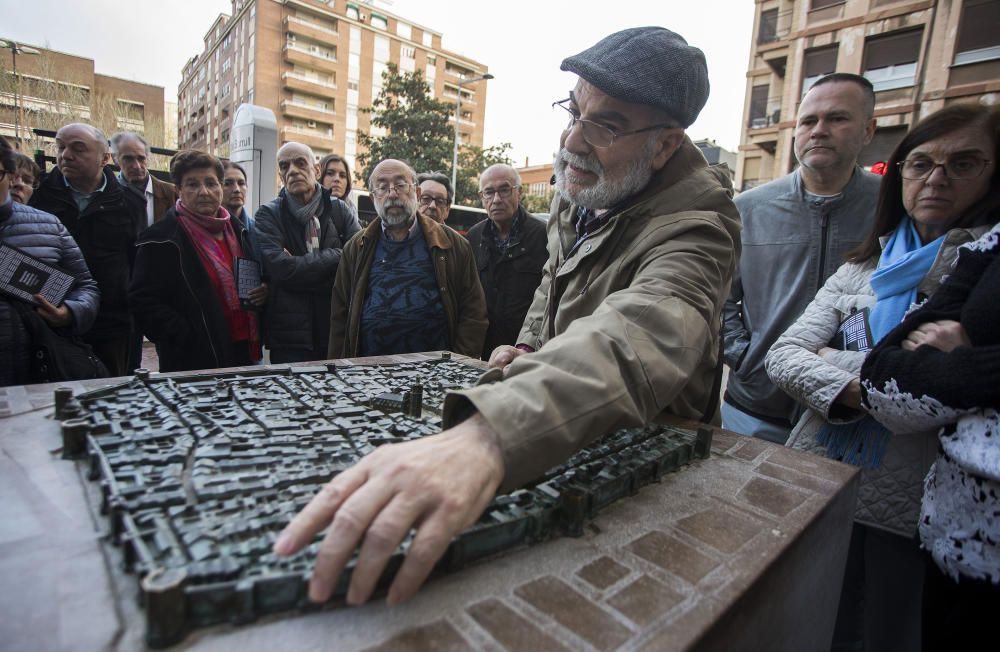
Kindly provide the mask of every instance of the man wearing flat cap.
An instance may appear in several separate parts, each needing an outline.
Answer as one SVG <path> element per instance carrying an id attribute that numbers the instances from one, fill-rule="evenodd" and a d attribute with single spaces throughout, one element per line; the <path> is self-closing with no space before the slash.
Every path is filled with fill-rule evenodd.
<path id="1" fill-rule="evenodd" d="M 498 490 L 510 491 L 534 479 L 601 435 L 663 418 L 715 419 L 718 391 L 715 384 L 721 311 L 740 252 L 739 220 L 727 172 L 711 168 L 684 133 L 708 99 L 708 79 L 704 55 L 678 35 L 663 28 L 645 27 L 620 31 L 561 64 L 580 78 L 567 99 L 555 103 L 568 119 L 555 163 L 558 192 L 548 225 L 548 261 L 516 346 L 497 347 L 478 386 L 446 397 L 443 433 L 415 441 L 381 448 L 332 480 L 280 535 L 274 551 L 287 556 L 309 544 L 317 532 L 333 523 L 319 548 L 309 598 L 321 602 L 330 595 L 359 542 L 364 539 L 346 598 L 351 605 L 367 601 L 390 555 L 413 526 L 417 532 L 388 592 L 390 605 L 413 595 L 456 534 L 474 522 Z"/>

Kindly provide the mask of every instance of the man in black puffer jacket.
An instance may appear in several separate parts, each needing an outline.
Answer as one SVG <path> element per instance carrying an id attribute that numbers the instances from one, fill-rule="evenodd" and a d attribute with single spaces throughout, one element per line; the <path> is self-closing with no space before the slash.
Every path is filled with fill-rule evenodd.
<path id="1" fill-rule="evenodd" d="M 94 325 L 84 337 L 113 376 L 129 374 L 129 342 L 131 327 L 127 294 L 137 234 L 146 226 L 146 201 L 120 187 L 112 168 L 104 166 L 111 160 L 107 139 L 99 129 L 87 124 L 70 124 L 61 128 L 56 135 L 58 167 L 47 174 L 30 201 L 31 206 L 57 216 L 74 238 L 100 291 L 100 310 Z"/>
<path id="2" fill-rule="evenodd" d="M 285 186 L 276 199 L 259 207 L 255 215 L 264 270 L 270 279 L 271 287 L 264 319 L 264 341 L 269 350 L 271 363 L 299 362 L 325 359 L 329 334 L 331 292 L 344 244 L 361 229 L 358 220 L 339 199 L 331 199 L 330 192 L 318 184 L 315 157 L 310 147 L 297 143 L 288 143 L 279 149 L 277 156 L 279 173 Z"/>

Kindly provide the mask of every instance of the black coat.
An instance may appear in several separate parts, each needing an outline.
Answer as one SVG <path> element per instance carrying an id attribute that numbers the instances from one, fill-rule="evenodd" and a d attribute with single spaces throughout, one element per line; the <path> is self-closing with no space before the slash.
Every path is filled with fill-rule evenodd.
<path id="1" fill-rule="evenodd" d="M 255 215 L 258 241 L 265 272 L 269 277 L 270 289 L 264 321 L 265 342 L 270 349 L 326 350 L 329 336 L 331 293 L 343 247 L 361 228 L 356 215 L 352 215 L 342 200 L 330 199 L 329 190 L 323 189 L 324 209 L 320 219 L 320 248 L 307 254 L 305 246 L 304 228 L 288 209 L 286 191 L 282 189 L 277 198 L 259 207 Z"/>
<path id="2" fill-rule="evenodd" d="M 129 290 L 129 299 L 137 330 L 157 345 L 160 371 L 181 371 L 235 366 L 239 363 L 232 358 L 229 328 L 221 305 L 210 278 L 193 244 L 177 220 L 174 209 L 170 209 L 163 218 L 144 231 L 139 238 L 133 276 Z M 232 221 L 245 257 L 252 258 L 252 248 L 246 228 L 239 221 Z"/>
<path id="3" fill-rule="evenodd" d="M 82 251 L 86 264 L 100 291 L 100 308 L 96 321 L 86 336 L 89 341 L 125 336 L 130 332 L 128 290 L 136 239 L 146 224 L 146 202 L 133 193 L 122 188 L 110 167 L 105 167 L 104 172 L 106 186 L 81 213 L 61 172 L 56 168 L 49 172 L 31 198 L 30 205 L 58 217 Z"/>
<path id="4" fill-rule="evenodd" d="M 475 254 L 481 284 L 485 293 L 489 322 L 482 358 L 487 360 L 492 350 L 501 345 L 514 345 L 541 279 L 544 266 L 548 258 L 546 224 L 519 208 L 521 224 L 517 238 L 511 242 L 506 252 L 501 255 L 488 228 L 489 219 L 483 220 L 469 230 L 468 238 Z"/>

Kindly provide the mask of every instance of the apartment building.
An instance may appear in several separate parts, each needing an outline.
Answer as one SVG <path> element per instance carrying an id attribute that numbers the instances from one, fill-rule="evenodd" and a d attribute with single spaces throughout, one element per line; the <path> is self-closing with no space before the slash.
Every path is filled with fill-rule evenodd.
<path id="1" fill-rule="evenodd" d="M 862 153 L 861 162 L 865 167 L 887 159 L 914 121 L 954 102 L 979 102 L 994 104 L 1000 101 L 1000 0 L 756 0 L 755 24 L 749 64 L 741 140 L 736 176 L 738 188 L 747 189 L 789 173 L 796 164 L 792 148 L 795 117 L 802 97 L 818 77 L 835 71 L 862 74 L 875 85 L 877 129 L 874 139 Z"/>
<path id="2" fill-rule="evenodd" d="M 96 125 L 110 136 L 113 132 L 125 130 L 143 133 L 153 145 L 163 145 L 167 137 L 164 110 L 164 87 L 121 79 L 96 73 L 94 60 L 19 42 L 19 49 L 30 49 L 38 54 L 20 53 L 16 59 L 17 77 L 15 79 L 11 48 L 0 48 L 0 134 L 14 141 L 15 123 L 19 125 L 19 138 L 27 150 L 48 145 L 49 139 L 35 137 L 31 129 L 56 130 L 64 124 L 81 121 Z"/>
<path id="3" fill-rule="evenodd" d="M 342 154 L 354 165 L 359 131 L 379 135 L 362 108 L 369 107 L 381 89 L 383 71 L 393 62 L 402 72 L 422 71 L 436 99 L 456 103 L 461 92 L 460 141 L 482 146 L 486 91 L 485 81 L 466 82 L 487 73 L 487 66 L 441 48 L 441 34 L 370 4 L 353 0 L 232 0 L 232 15 L 220 15 L 205 35 L 203 53 L 189 60 L 183 69 L 178 101 L 179 146 L 200 148 L 225 156 L 228 152 L 230 131 L 235 110 L 241 103 L 251 103 L 272 109 L 277 117 L 279 145 L 292 140 L 310 145 L 318 157 L 333 152 Z"/>

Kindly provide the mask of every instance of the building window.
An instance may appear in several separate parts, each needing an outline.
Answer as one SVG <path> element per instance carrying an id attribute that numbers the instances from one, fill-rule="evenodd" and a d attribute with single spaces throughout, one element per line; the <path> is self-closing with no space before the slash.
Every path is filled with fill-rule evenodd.
<path id="1" fill-rule="evenodd" d="M 846 0 L 812 0 L 810 6 L 810 10 L 814 10 L 821 9 L 839 4 L 844 4 Z"/>
<path id="2" fill-rule="evenodd" d="M 762 128 L 768 126 L 767 107 L 769 88 L 768 84 L 753 86 L 751 92 L 749 121 L 748 126 L 751 128 Z"/>
<path id="3" fill-rule="evenodd" d="M 397 28 L 396 26 L 397 35 L 405 39 L 410 40 L 412 39 L 412 27 L 408 24 L 401 22 L 397 22 Z"/>
<path id="4" fill-rule="evenodd" d="M 371 14 L 370 22 L 371 26 L 384 30 L 388 30 L 388 19 L 381 15 L 374 13 Z"/>
<path id="5" fill-rule="evenodd" d="M 360 14 L 359 9 L 356 5 L 347 4 L 347 16 L 353 20 L 360 21 Z"/>
<path id="6" fill-rule="evenodd" d="M 761 11 L 761 15 L 758 33 L 757 44 L 763 44 L 770 43 L 777 40 L 777 30 L 778 8 Z"/>
<path id="7" fill-rule="evenodd" d="M 223 61 L 222 66 L 222 73 L 224 74 L 228 72 L 231 68 L 231 60 L 227 58 Z"/>
<path id="8" fill-rule="evenodd" d="M 433 35 L 425 30 L 422 35 L 422 42 L 425 47 L 432 47 Z"/>
<path id="9" fill-rule="evenodd" d="M 390 61 L 390 42 L 388 38 L 379 36 L 376 36 L 374 41 L 373 56 L 374 61 L 377 62 L 386 63 Z"/>
<path id="10" fill-rule="evenodd" d="M 1000 23 L 1000 0 L 964 0 L 956 43 L 954 64 L 972 63 L 1000 58 L 1000 30 L 996 29 Z"/>
<path id="11" fill-rule="evenodd" d="M 232 43 L 232 34 L 228 33 L 225 37 L 222 42 L 222 49 L 226 49 L 230 47 Z"/>
<path id="12" fill-rule="evenodd" d="M 836 70 L 836 64 L 838 52 L 838 45 L 834 45 L 825 47 L 810 49 L 805 52 L 804 69 L 804 76 L 802 88 L 802 95 L 804 95 L 819 78 Z"/>
<path id="13" fill-rule="evenodd" d="M 882 91 L 913 86 L 915 78 L 922 34 L 922 29 L 893 33 L 870 38 L 866 41 L 863 68 L 865 77 L 872 82 L 875 91 Z"/>
<path id="14" fill-rule="evenodd" d="M 860 165 L 869 168 L 875 163 L 888 161 L 891 155 L 908 131 L 908 125 L 881 127 L 877 128 L 872 139 L 859 155 L 858 160 Z"/>

